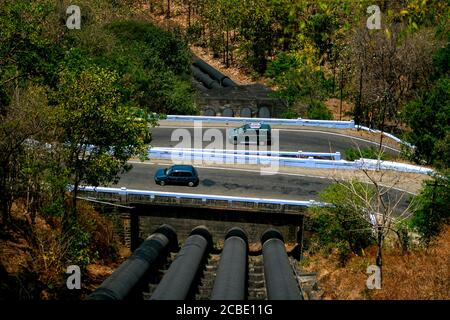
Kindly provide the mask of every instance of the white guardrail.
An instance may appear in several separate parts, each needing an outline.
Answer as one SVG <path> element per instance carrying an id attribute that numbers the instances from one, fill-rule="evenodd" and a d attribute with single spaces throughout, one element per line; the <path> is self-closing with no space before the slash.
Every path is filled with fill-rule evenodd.
<path id="1" fill-rule="evenodd" d="M 341 160 L 341 152 L 329 153 L 313 152 L 293 151 L 283 151 L 261 150 L 230 149 L 204 149 L 182 148 L 153 147 L 150 150 L 149 156 L 151 156 L 152 152 L 156 153 L 165 151 L 174 153 L 177 152 L 181 153 L 186 152 L 190 153 L 193 152 L 207 153 L 222 154 L 233 154 L 244 155 L 265 156 L 280 157 L 301 158 L 307 158 L 311 157 L 316 158 L 329 158 L 333 160 Z"/>
<path id="2" fill-rule="evenodd" d="M 383 132 L 382 132 L 379 130 L 368 128 L 369 127 L 355 125 L 355 129 L 359 129 L 365 131 L 373 133 L 378 133 L 378 134 L 382 133 L 385 136 L 390 138 L 395 141 L 399 143 L 407 146 L 410 148 L 415 148 L 415 146 L 407 142 L 402 140 L 395 136 L 389 133 Z"/>
<path id="3" fill-rule="evenodd" d="M 204 116 L 193 116 L 171 115 L 167 115 L 166 121 L 183 121 L 181 122 L 190 121 L 215 122 L 247 123 L 250 122 L 260 122 L 265 124 L 278 125 L 303 126 L 326 127 L 330 128 L 353 129 L 355 128 L 355 124 L 353 120 L 351 121 L 342 121 L 320 120 L 304 119 L 300 118 L 296 119 L 263 118 L 232 117 L 220 117 L 216 116 L 212 117 Z"/>
<path id="4" fill-rule="evenodd" d="M 329 206 L 330 204 L 325 203 L 312 200 L 307 201 L 274 199 L 228 196 L 203 194 L 183 193 L 152 191 L 122 188 L 101 187 L 85 186 L 80 186 L 79 191 L 102 193 L 111 193 L 125 196 L 130 195 L 147 196 L 153 200 L 156 196 L 163 197 L 181 199 L 196 199 L 205 202 L 219 200 L 217 201 L 239 202 L 243 202 L 263 204 L 270 204 L 285 205 L 305 207 Z"/>
<path id="5" fill-rule="evenodd" d="M 306 158 L 298 158 L 282 156 L 268 156 L 227 152 L 220 152 L 223 150 L 200 150 L 168 148 L 155 148 L 150 149 L 148 155 L 150 159 L 169 159 L 173 161 L 186 161 L 213 164 L 244 164 L 265 165 L 273 167 L 283 166 L 290 167 L 299 167 L 325 169 L 346 169 L 355 170 L 359 169 L 376 170 L 391 170 L 403 172 L 426 174 L 434 173 L 432 169 L 414 165 L 388 161 L 381 161 L 370 159 L 361 159 L 353 161 L 339 160 L 331 160 L 315 159 L 312 157 Z"/>
<path id="6" fill-rule="evenodd" d="M 215 116 L 211 117 L 207 116 L 193 116 L 171 115 L 167 115 L 166 121 L 171 121 L 188 122 L 197 121 L 217 123 L 222 122 L 240 123 L 259 122 L 265 124 L 278 125 L 295 126 L 318 127 L 341 129 L 358 129 L 369 132 L 376 133 L 381 133 L 381 131 L 362 126 L 356 125 L 353 120 L 349 121 L 322 120 L 304 119 L 300 118 L 296 119 L 264 118 L 234 117 L 223 117 Z M 401 144 L 405 145 L 411 148 L 415 147 L 407 142 L 403 141 L 397 137 L 384 131 L 382 134 Z"/>

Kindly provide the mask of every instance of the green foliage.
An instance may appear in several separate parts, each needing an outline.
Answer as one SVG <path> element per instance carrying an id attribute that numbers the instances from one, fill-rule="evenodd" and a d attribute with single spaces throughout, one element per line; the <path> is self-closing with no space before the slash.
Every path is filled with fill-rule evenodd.
<path id="1" fill-rule="evenodd" d="M 93 57 L 95 62 L 107 68 L 116 70 L 119 76 L 120 91 L 125 104 L 137 105 L 149 112 L 172 114 L 194 114 L 198 112 L 195 104 L 193 91 L 187 78 L 188 67 L 190 63 L 190 56 L 186 45 L 172 34 L 164 31 L 150 24 L 136 21 L 113 22 L 106 26 L 103 32 L 106 36 L 113 37 L 112 43 L 109 48 L 104 48 L 103 53 Z"/>
<path id="2" fill-rule="evenodd" d="M 435 80 L 436 80 L 442 77 L 449 76 L 450 76 L 450 38 L 446 41 L 448 42 L 446 46 L 438 50 L 433 57 L 433 63 L 435 71 L 433 76 Z"/>
<path id="3" fill-rule="evenodd" d="M 205 0 L 183 2 L 179 5 L 193 14 L 189 16 L 191 28 L 186 31 L 190 40 L 208 47 L 216 58 L 221 57 L 224 64 L 228 67 L 229 56 L 235 65 L 245 68 L 251 76 L 265 75 L 276 89 L 276 96 L 286 101 L 288 106 L 282 116 L 291 117 L 300 116 L 327 119 L 329 114 L 318 105 L 330 96 L 336 97 L 337 88 L 341 99 L 352 99 L 355 106 L 352 113 L 357 124 L 362 124 L 382 130 L 391 130 L 395 126 L 399 128 L 405 104 L 423 90 L 429 90 L 430 58 L 446 39 L 447 45 L 435 56 L 436 79 L 448 73 L 448 45 L 450 5 L 446 1 L 430 0 L 412 0 L 384 1 L 379 4 L 383 15 L 381 31 L 368 31 L 364 23 L 368 17 L 367 8 L 375 3 L 369 1 L 335 0 L 318 1 L 314 0 L 291 1 L 287 0 Z"/>
<path id="4" fill-rule="evenodd" d="M 325 13 L 319 12 L 309 17 L 306 24 L 305 29 L 305 33 L 311 38 L 315 45 L 319 50 L 319 55 L 321 56 L 326 55 L 330 56 L 332 51 L 333 46 L 332 37 L 334 31 L 337 27 L 336 21 L 334 21 L 337 17 Z"/>
<path id="5" fill-rule="evenodd" d="M 308 106 L 304 116 L 311 117 L 314 119 L 330 119 L 331 115 L 320 101 L 325 97 L 327 80 L 320 68 L 316 68 L 312 65 L 312 61 L 308 58 L 307 53 L 300 55 L 287 54 L 281 53 L 274 61 L 269 64 L 266 74 L 271 80 L 271 82 L 279 88 L 275 95 L 287 101 L 289 108 L 299 104 Z"/>
<path id="6" fill-rule="evenodd" d="M 151 62 L 151 54 L 155 55 L 157 60 L 163 65 L 170 68 L 175 74 L 181 74 L 188 71 L 190 61 L 190 57 L 187 46 L 182 40 L 177 38 L 172 34 L 148 23 L 133 21 L 126 21 L 122 22 L 115 22 L 108 25 L 107 30 L 111 31 L 117 38 L 123 47 L 127 46 L 144 45 L 150 48 L 143 52 L 144 56 L 143 60 L 147 62 Z M 143 49 L 141 46 L 139 49 Z"/>
<path id="7" fill-rule="evenodd" d="M 144 142 L 147 132 L 147 122 L 133 121 L 130 109 L 122 104 L 120 95 L 117 89 L 117 74 L 108 70 L 97 67 L 88 67 L 79 74 L 75 74 L 68 70 L 63 70 L 60 75 L 60 82 L 54 98 L 58 103 L 57 111 L 55 115 L 55 126 L 60 129 L 59 139 L 66 155 L 66 165 L 69 170 L 73 184 L 84 182 L 94 185 L 117 180 L 120 172 L 130 168 L 125 162 L 132 156 L 145 154 L 146 147 Z"/>
<path id="8" fill-rule="evenodd" d="M 287 119 L 295 119 L 299 118 L 299 113 L 291 108 L 293 107 L 289 107 L 282 113 L 281 117 Z"/>
<path id="9" fill-rule="evenodd" d="M 333 184 L 325 189 L 320 196 L 322 201 L 333 204 L 333 207 L 326 207 L 310 209 L 310 216 L 308 220 L 307 231 L 312 231 L 314 240 L 318 243 L 320 247 L 331 248 L 336 248 L 344 257 L 349 250 L 359 254 L 361 250 L 374 243 L 375 240 L 371 231 L 371 226 L 363 217 L 357 207 L 362 208 L 364 205 L 360 199 L 343 186 L 338 184 Z M 357 191 L 364 192 L 371 192 L 370 187 L 361 183 L 353 183 Z"/>
<path id="10" fill-rule="evenodd" d="M 383 153 L 381 155 L 377 148 L 373 147 L 369 147 L 371 148 L 362 148 L 359 150 L 356 148 L 349 148 L 345 149 L 344 154 L 344 158 L 349 161 L 353 161 L 357 160 L 361 158 L 370 159 L 376 159 L 381 158 L 378 160 L 388 160 L 390 159 L 388 155 Z"/>
<path id="11" fill-rule="evenodd" d="M 450 140 L 449 136 L 450 128 L 450 77 L 445 77 L 438 80 L 433 87 L 431 91 L 424 93 L 422 97 L 408 104 L 404 113 L 405 119 L 412 131 L 407 135 L 408 140 L 416 147 L 415 151 L 412 156 L 412 160 L 421 163 L 431 164 L 441 168 L 450 168 L 450 159 L 448 156 L 450 153 L 448 141 Z"/>
<path id="12" fill-rule="evenodd" d="M 414 214 L 411 220 L 411 227 L 415 229 L 421 236 L 422 241 L 427 245 L 439 234 L 443 226 L 450 222 L 450 176 L 448 172 L 446 173 L 441 173 L 434 176 L 432 181 L 425 182 L 421 191 L 414 201 L 416 206 Z"/>
<path id="13" fill-rule="evenodd" d="M 267 67 L 268 57 L 273 48 L 275 42 L 277 31 L 275 25 L 275 15 L 277 6 L 276 2 L 264 0 L 265 1 L 255 0 L 246 0 L 240 2 L 239 6 L 235 6 L 234 10 L 238 9 L 238 25 L 240 29 L 242 43 L 240 47 L 240 52 L 245 53 L 244 64 L 259 74 L 264 74 Z"/>
<path id="14" fill-rule="evenodd" d="M 333 118 L 331 111 L 327 108 L 325 104 L 321 102 L 314 102 L 313 104 L 308 106 L 307 113 L 307 118 L 311 119 L 328 120 L 332 120 Z"/>
<path id="15" fill-rule="evenodd" d="M 34 0 L 16 1 L 6 0 L 0 2 L 0 209 L 3 222 L 8 223 L 12 202 L 27 194 L 27 211 L 31 213 L 33 222 L 38 211 L 48 218 L 63 216 L 65 222 L 71 222 L 68 205 L 65 199 L 68 184 L 75 185 L 72 205 L 74 209 L 77 186 L 82 182 L 95 185 L 117 182 L 120 173 L 130 169 L 127 160 L 134 156 L 146 157 L 147 144 L 152 140 L 148 127 L 156 124 L 154 113 L 196 114 L 197 110 L 188 77 L 190 55 L 186 44 L 177 36 L 147 23 L 128 20 L 132 17 L 131 2 L 111 4 L 104 0 L 94 1 L 80 0 L 82 15 L 82 29 L 68 31 L 63 22 L 67 17 L 65 10 L 66 1 Z M 136 108 L 146 113 L 144 118 L 136 117 Z"/>
<path id="16" fill-rule="evenodd" d="M 202 30 L 202 26 L 198 23 L 195 23 L 187 28 L 186 33 L 187 42 L 199 45 L 197 44 L 202 44 L 201 39 Z"/>
<path id="17" fill-rule="evenodd" d="M 51 29 L 47 26 L 54 23 L 54 15 L 55 5 L 53 1 L 46 0 L 32 1 L 13 1 L 8 0 L 0 2 L 0 110 L 2 105 L 6 105 L 10 103 L 10 97 L 13 85 L 22 84 L 25 79 L 33 78 L 35 83 L 38 81 L 46 85 L 50 85 L 54 84 L 53 80 L 57 70 L 57 61 L 62 57 L 62 48 L 55 42 L 56 36 L 56 32 L 61 28 L 57 27 Z"/>
<path id="18" fill-rule="evenodd" d="M 90 206 L 83 203 L 80 209 L 80 216 L 77 222 L 73 222 L 67 230 L 62 232 L 59 240 L 61 245 L 67 248 L 67 252 L 61 252 L 64 256 L 60 257 L 62 264 L 76 264 L 83 270 L 91 263 L 100 259 L 104 261 L 115 261 L 118 255 L 118 249 L 117 242 L 112 229 L 114 224 L 108 218 L 101 216 L 96 212 Z"/>
<path id="19" fill-rule="evenodd" d="M 282 83 L 283 79 L 291 70 L 299 67 L 300 63 L 299 59 L 296 55 L 290 54 L 283 52 L 279 53 L 276 58 L 269 64 L 265 74 L 276 84 Z"/>
<path id="20" fill-rule="evenodd" d="M 16 88 L 11 100 L 11 104 L 3 108 L 0 113 L 0 210 L 4 221 L 8 221 L 9 213 L 14 200 L 26 194 L 35 195 L 32 207 L 27 208 L 34 215 L 40 205 L 41 194 L 45 193 L 49 188 L 43 181 L 48 174 L 48 146 L 35 140 L 49 138 L 50 118 L 51 110 L 48 105 L 45 88 L 38 86 L 31 85 L 26 88 Z"/>
<path id="21" fill-rule="evenodd" d="M 55 198 L 50 202 L 47 205 L 43 206 L 42 211 L 43 215 L 48 216 L 57 217 L 61 217 L 64 215 L 65 209 L 64 202 L 64 198 L 60 197 L 56 198 Z"/>
<path id="22" fill-rule="evenodd" d="M 90 246 L 91 242 L 91 237 L 90 233 L 85 230 L 82 226 L 74 222 L 68 232 L 68 242 L 69 246 L 68 259 L 70 264 L 78 265 L 83 271 L 89 263 L 93 260 L 95 260 L 95 256 L 91 254 Z"/>

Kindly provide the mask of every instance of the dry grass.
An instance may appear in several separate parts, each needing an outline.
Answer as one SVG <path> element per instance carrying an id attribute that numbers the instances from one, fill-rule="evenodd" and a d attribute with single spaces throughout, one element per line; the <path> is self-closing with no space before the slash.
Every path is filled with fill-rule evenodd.
<path id="1" fill-rule="evenodd" d="M 193 54 L 200 58 L 230 78 L 239 85 L 247 85 L 257 83 L 261 83 L 267 86 L 269 86 L 267 79 L 262 76 L 258 76 L 256 80 L 251 73 L 247 68 L 240 66 L 236 63 L 227 67 L 220 58 L 213 58 L 212 50 L 208 48 L 195 45 L 191 45 L 190 48 Z M 150 12 L 148 4 L 144 4 L 136 8 L 136 13 L 137 17 L 145 21 L 149 21 L 164 29 L 169 29 L 180 28 L 185 31 L 188 28 L 186 8 L 182 7 L 175 3 L 171 3 L 171 15 L 170 20 L 166 18 L 165 14 L 161 14 L 158 9 L 153 13 Z M 238 53 L 236 50 L 234 53 L 235 62 L 239 60 Z"/>
<path id="2" fill-rule="evenodd" d="M 5 293 L 14 299 L 41 299 L 45 300 L 61 298 L 60 293 L 64 295 L 66 290 L 65 281 L 67 276 L 65 272 L 68 265 L 68 253 L 72 238 L 61 233 L 61 218 L 36 216 L 35 225 L 31 224 L 30 216 L 26 213 L 22 204 L 19 202 L 14 204 L 12 212 L 12 220 L 15 227 L 4 230 L 0 239 L 0 271 L 4 270 L 0 284 L 0 301 Z M 79 202 L 79 221 L 83 228 L 88 231 L 91 236 L 91 249 L 98 252 L 98 259 L 87 266 L 81 294 L 86 294 L 93 290 L 130 254 L 128 250 L 120 244 L 114 233 L 112 221 L 100 215 L 88 204 Z M 116 257 L 111 257 L 111 247 L 117 247 Z"/>
<path id="3" fill-rule="evenodd" d="M 339 120 L 340 110 L 340 100 L 335 98 L 331 98 L 324 102 L 327 107 L 331 112 L 334 120 Z M 353 120 L 352 116 L 349 116 L 347 113 L 351 112 L 353 109 L 353 104 L 350 103 L 346 101 L 343 101 L 342 105 L 341 116 L 341 120 Z"/>
<path id="4" fill-rule="evenodd" d="M 348 300 L 360 299 L 393 300 L 418 300 L 441 299 L 450 300 L 450 225 L 443 230 L 441 235 L 428 250 L 418 249 L 403 255 L 396 249 L 386 250 L 383 257 L 383 285 L 381 290 L 367 290 L 365 284 L 367 279 L 366 268 L 375 262 L 375 249 L 367 250 L 365 256 L 352 256 L 345 266 L 339 266 L 339 260 L 335 253 L 327 257 L 317 254 L 308 258 L 304 270 L 310 272 L 318 272 L 319 287 L 323 292 L 322 298 Z"/>

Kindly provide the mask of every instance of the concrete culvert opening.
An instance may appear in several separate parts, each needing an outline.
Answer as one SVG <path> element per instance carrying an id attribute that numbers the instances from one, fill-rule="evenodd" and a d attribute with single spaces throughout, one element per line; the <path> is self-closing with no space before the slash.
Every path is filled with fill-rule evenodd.
<path id="1" fill-rule="evenodd" d="M 252 117 L 252 112 L 251 108 L 247 107 L 245 107 L 241 109 L 240 115 L 241 117 L 245 117 L 249 118 Z"/>
<path id="2" fill-rule="evenodd" d="M 234 117 L 234 111 L 230 108 L 228 107 L 224 109 L 222 113 L 222 116 L 227 117 Z"/>
<path id="3" fill-rule="evenodd" d="M 260 107 L 258 111 L 258 117 L 261 118 L 270 118 L 271 114 L 270 116 L 270 111 L 268 107 Z"/>

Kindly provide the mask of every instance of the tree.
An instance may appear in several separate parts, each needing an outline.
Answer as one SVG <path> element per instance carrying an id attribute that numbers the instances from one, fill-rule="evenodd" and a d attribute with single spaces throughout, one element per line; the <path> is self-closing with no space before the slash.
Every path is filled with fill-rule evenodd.
<path id="1" fill-rule="evenodd" d="M 316 66 L 311 56 L 315 54 L 314 47 L 308 47 L 301 52 L 296 54 L 290 54 L 280 53 L 274 61 L 269 64 L 266 74 L 278 88 L 278 90 L 275 95 L 287 101 L 288 110 L 296 109 L 301 110 L 300 114 L 303 116 L 312 116 L 315 118 L 331 119 L 331 114 L 321 102 L 326 94 L 325 85 L 327 81 L 323 73 L 320 68 Z"/>
<path id="2" fill-rule="evenodd" d="M 418 231 L 424 244 L 428 246 L 433 239 L 438 235 L 442 229 L 443 225 L 450 223 L 450 176 L 449 172 L 443 172 L 434 175 L 432 181 L 425 181 L 424 185 L 420 193 L 415 200 L 417 208 L 411 220 L 411 226 Z"/>
<path id="3" fill-rule="evenodd" d="M 364 205 L 361 199 L 351 192 L 349 188 L 345 187 L 338 183 L 329 186 L 320 193 L 320 200 L 333 205 L 329 207 L 319 207 L 311 209 L 311 231 L 315 233 L 322 246 L 336 245 L 342 250 L 344 254 L 350 250 L 355 253 L 360 254 L 365 248 L 374 243 L 375 240 L 370 229 L 370 225 L 361 215 L 358 209 L 354 204 L 358 203 L 360 207 Z M 362 183 L 358 182 L 354 182 L 355 189 L 361 192 L 366 191 L 366 186 Z M 341 247 L 344 242 L 345 248 Z"/>
<path id="4" fill-rule="evenodd" d="M 113 72 L 94 66 L 83 68 L 79 74 L 65 70 L 61 72 L 58 90 L 53 98 L 58 102 L 54 120 L 58 131 L 59 148 L 64 155 L 64 165 L 68 168 L 70 181 L 73 187 L 72 194 L 72 210 L 66 214 L 65 221 L 76 220 L 76 201 L 80 184 L 84 182 L 93 185 L 103 184 L 117 181 L 120 173 L 131 169 L 127 162 L 131 156 L 144 156 L 146 150 L 144 142 L 147 134 L 147 122 L 134 121 L 130 110 L 122 104 L 120 96 L 116 88 L 117 84 L 117 75 Z"/>
<path id="5" fill-rule="evenodd" d="M 353 87 L 355 106 L 354 114 L 356 124 L 364 123 L 368 126 L 384 132 L 388 124 L 397 127 L 401 120 L 401 112 L 405 103 L 414 96 L 414 88 L 419 88 L 426 84 L 428 77 L 432 73 L 431 62 L 433 44 L 430 32 L 426 30 L 419 32 L 412 36 L 407 34 L 403 26 L 393 23 L 382 30 L 368 30 L 364 25 L 357 30 L 353 40 L 353 59 L 355 67 L 353 74 Z M 382 147 L 383 135 L 380 135 L 380 150 Z"/>
<path id="6" fill-rule="evenodd" d="M 450 160 L 448 157 L 450 147 L 448 143 L 449 139 L 450 125 L 450 77 L 445 77 L 438 80 L 430 91 L 424 93 L 422 97 L 409 103 L 406 107 L 404 114 L 406 122 L 412 130 L 407 134 L 407 138 L 415 147 L 412 158 L 416 162 L 434 165 L 440 168 L 450 168 Z"/>
<path id="7" fill-rule="evenodd" d="M 62 56 L 62 52 L 58 46 L 59 39 L 58 35 L 60 28 L 58 25 L 52 26 L 55 21 L 53 12 L 55 5 L 52 1 L 47 0 L 31 1 L 15 1 L 8 0 L 0 2 L 0 111 L 11 102 L 11 93 L 15 90 L 16 94 L 20 86 L 28 79 L 32 78 L 46 85 L 51 85 L 57 69 L 55 61 Z"/>
<path id="8" fill-rule="evenodd" d="M 269 1 L 247 0 L 242 2 L 241 9 L 241 15 L 239 32 L 239 36 L 241 40 L 241 50 L 246 53 L 245 60 L 249 66 L 259 74 L 263 74 L 266 70 L 268 61 L 268 56 L 273 52 L 276 30 L 274 33 L 274 28 L 276 28 L 274 17 L 272 14 L 274 12 L 273 7 L 274 4 Z"/>
<path id="9" fill-rule="evenodd" d="M 136 105 L 149 112 L 155 112 L 165 114 L 194 114 L 198 112 L 194 99 L 193 89 L 187 77 L 191 58 L 187 46 L 183 41 L 172 34 L 150 24 L 136 21 L 122 21 L 108 24 L 102 32 L 108 36 L 113 36 L 113 44 L 111 48 L 105 48 L 106 53 L 95 56 L 94 61 L 103 66 L 117 71 L 119 78 L 120 90 L 124 103 Z"/>
<path id="10" fill-rule="evenodd" d="M 415 203 L 410 201 L 405 205 L 405 201 L 408 197 L 407 192 L 396 190 L 401 178 L 400 174 L 388 176 L 388 171 L 379 170 L 373 171 L 368 170 L 363 162 L 360 170 L 366 179 L 366 181 L 356 179 L 348 181 L 334 179 L 336 183 L 345 190 L 346 198 L 332 204 L 344 207 L 362 217 L 370 227 L 362 230 L 371 230 L 377 245 L 376 264 L 380 269 L 380 275 L 382 276 L 383 258 L 383 245 L 388 234 L 393 232 L 397 237 L 403 252 L 406 250 L 407 245 L 405 237 L 402 235 L 404 226 L 406 222 L 412 216 L 415 207 Z M 376 162 L 380 163 L 383 152 L 379 152 Z"/>
<path id="11" fill-rule="evenodd" d="M 48 118 L 50 113 L 47 104 L 46 93 L 44 89 L 40 87 L 30 87 L 26 89 L 19 89 L 14 93 L 11 105 L 5 108 L 0 116 L 0 210 L 2 217 L 2 223 L 7 224 L 10 220 L 10 211 L 13 200 L 19 196 L 23 196 L 20 192 L 27 183 L 21 176 L 24 165 L 21 161 L 27 149 L 33 143 L 33 139 L 41 134 L 46 132 L 49 124 Z"/>

